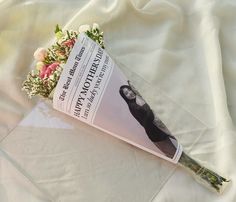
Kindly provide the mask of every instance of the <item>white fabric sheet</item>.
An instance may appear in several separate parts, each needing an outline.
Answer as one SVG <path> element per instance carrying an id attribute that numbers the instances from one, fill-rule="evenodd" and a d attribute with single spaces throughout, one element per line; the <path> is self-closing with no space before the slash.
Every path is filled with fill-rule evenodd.
<path id="1" fill-rule="evenodd" d="M 236 121 L 236 93 L 234 89 L 236 74 L 235 68 L 236 24 L 235 1 L 205 0 L 168 0 L 132 0 L 54 1 L 33 1 L 1 0 L 0 5 L 0 97 L 0 152 L 0 201 L 128 201 L 151 201 L 156 202 L 173 201 L 193 201 L 232 202 L 236 200 L 235 144 L 236 140 L 234 125 Z M 212 193 L 194 181 L 184 170 L 124 143 L 55 112 L 59 118 L 44 125 L 46 114 L 41 118 L 23 122 L 17 126 L 19 122 L 31 109 L 35 104 L 36 99 L 30 102 L 21 90 L 21 84 L 32 63 L 33 52 L 37 47 L 52 41 L 54 25 L 58 23 L 70 29 L 78 29 L 80 24 L 98 22 L 104 31 L 106 48 L 113 57 L 143 79 L 137 85 L 145 95 L 165 123 L 181 142 L 188 153 L 209 165 L 215 170 L 231 178 L 232 184 L 221 197 Z M 142 81 L 151 89 L 143 88 Z M 81 147 L 76 147 L 78 142 Z"/>

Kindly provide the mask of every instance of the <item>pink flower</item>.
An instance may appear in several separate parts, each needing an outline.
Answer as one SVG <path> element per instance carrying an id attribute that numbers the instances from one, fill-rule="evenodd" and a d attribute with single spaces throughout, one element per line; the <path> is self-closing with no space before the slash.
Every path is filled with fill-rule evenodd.
<path id="1" fill-rule="evenodd" d="M 59 57 L 64 58 L 65 56 L 65 52 L 64 52 L 60 50 L 56 50 L 56 53 Z"/>
<path id="2" fill-rule="evenodd" d="M 52 63 L 53 64 L 43 66 L 43 67 L 40 72 L 40 75 L 39 75 L 41 79 L 46 78 L 47 78 L 56 70 L 59 65 L 59 63 L 57 62 L 56 62 Z"/>
<path id="3" fill-rule="evenodd" d="M 43 66 L 41 70 L 39 75 L 42 80 L 45 76 L 45 73 L 47 69 L 47 68 L 46 64 L 45 66 Z"/>
<path id="4" fill-rule="evenodd" d="M 52 71 L 52 70 L 48 68 L 45 72 L 45 77 L 49 77 L 51 75 Z"/>
<path id="5" fill-rule="evenodd" d="M 68 40 L 64 42 L 63 41 L 63 45 L 70 47 L 73 47 L 75 43 L 75 39 L 70 39 Z"/>
<path id="6" fill-rule="evenodd" d="M 52 64 L 48 66 L 48 69 L 52 69 L 50 70 L 55 71 L 59 64 L 58 62 L 56 62 L 52 63 Z"/>

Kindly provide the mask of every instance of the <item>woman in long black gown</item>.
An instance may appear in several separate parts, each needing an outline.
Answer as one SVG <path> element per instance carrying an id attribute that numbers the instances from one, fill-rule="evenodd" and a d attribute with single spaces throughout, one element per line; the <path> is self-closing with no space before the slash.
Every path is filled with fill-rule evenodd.
<path id="1" fill-rule="evenodd" d="M 129 109 L 131 113 L 134 117 L 144 128 L 149 138 L 167 157 L 172 158 L 173 158 L 176 152 L 177 146 L 177 140 L 170 133 L 166 127 L 161 120 L 156 117 L 151 109 L 134 87 L 133 88 L 130 84 L 128 85 L 124 85 L 120 87 L 120 94 L 126 102 L 128 105 Z"/>

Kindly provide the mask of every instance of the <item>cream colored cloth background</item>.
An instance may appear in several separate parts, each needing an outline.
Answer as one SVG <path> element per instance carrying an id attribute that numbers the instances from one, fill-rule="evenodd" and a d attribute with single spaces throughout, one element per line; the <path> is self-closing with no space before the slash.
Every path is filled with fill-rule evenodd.
<path id="1" fill-rule="evenodd" d="M 151 201 L 155 202 L 164 201 L 195 201 L 232 202 L 236 200 L 235 144 L 236 138 L 234 127 L 236 120 L 236 110 L 235 106 L 236 92 L 234 88 L 236 73 L 235 67 L 236 27 L 235 1 L 205 0 L 171 0 L 167 1 L 155 0 L 119 0 L 67 1 L 34 1 L 0 0 L 0 7 L 0 114 L 0 138 L 1 142 L 0 163 L 0 201 L 127 201 Z M 219 172 L 229 176 L 232 180 L 232 186 L 221 196 L 217 196 L 196 183 L 188 174 L 181 169 L 160 160 L 153 156 L 106 136 L 96 137 L 101 133 L 90 128 L 74 131 L 68 139 L 63 135 L 71 132 L 66 131 L 57 138 L 58 129 L 46 126 L 41 131 L 39 126 L 35 127 L 23 126 L 16 127 L 18 123 L 32 108 L 37 100 L 28 100 L 24 93 L 20 90 L 21 84 L 33 61 L 32 54 L 37 47 L 52 41 L 54 25 L 58 23 L 70 29 L 77 29 L 80 24 L 98 22 L 104 31 L 106 49 L 115 59 L 140 77 L 137 86 L 145 95 L 162 119 L 183 145 L 186 150 L 195 158 L 205 162 Z M 57 160 L 56 155 L 61 151 L 66 151 L 72 143 L 71 148 L 77 148 L 72 142 L 78 142 L 85 148 L 91 148 L 90 141 L 85 141 L 83 145 L 80 140 L 92 135 L 96 136 L 93 147 L 99 150 L 86 150 L 90 157 L 86 160 L 84 152 L 76 151 L 78 155 L 75 161 L 68 163 L 72 168 L 62 167 L 73 157 L 69 156 Z M 61 175 L 68 173 L 74 176 L 77 171 L 71 168 L 85 169 L 80 172 L 88 171 L 83 179 L 66 184 L 59 180 Z M 81 158 L 84 162 L 93 162 L 81 168 L 77 163 Z M 47 151 L 56 157 L 49 160 L 42 154 Z M 53 184 L 43 183 L 43 179 L 56 179 Z M 74 121 L 62 116 L 62 121 L 69 123 Z M 96 160 L 96 151 L 99 157 L 103 156 L 103 161 Z M 59 150 L 52 150 L 57 144 L 61 145 Z M 99 175 L 95 170 L 101 168 Z"/>

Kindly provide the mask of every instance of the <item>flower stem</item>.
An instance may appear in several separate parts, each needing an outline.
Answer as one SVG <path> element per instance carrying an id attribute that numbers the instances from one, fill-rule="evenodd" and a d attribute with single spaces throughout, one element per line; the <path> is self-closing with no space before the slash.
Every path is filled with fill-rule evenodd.
<path id="1" fill-rule="evenodd" d="M 196 179 L 198 181 L 202 184 L 204 184 L 209 188 L 212 190 L 216 191 L 218 193 L 222 193 L 224 188 L 227 182 L 227 185 L 230 180 L 229 180 L 212 171 L 201 165 L 200 164 L 185 153 L 183 152 L 179 160 L 179 164 L 183 167 L 190 171 Z"/>

